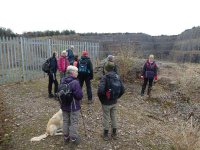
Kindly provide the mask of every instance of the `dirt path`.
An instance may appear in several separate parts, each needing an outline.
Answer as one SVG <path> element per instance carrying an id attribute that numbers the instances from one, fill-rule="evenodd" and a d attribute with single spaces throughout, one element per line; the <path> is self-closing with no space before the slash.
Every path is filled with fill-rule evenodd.
<path id="1" fill-rule="evenodd" d="M 103 141 L 101 137 L 102 131 L 102 115 L 101 106 L 96 95 L 96 85 L 94 81 L 93 86 L 94 104 L 88 106 L 86 99 L 83 99 L 82 108 L 83 115 L 80 119 L 79 126 L 80 124 L 79 132 L 82 140 L 81 144 L 74 149 L 94 150 L 95 149 L 100 150 L 123 149 L 148 150 L 152 149 L 161 150 L 167 150 L 171 149 L 173 144 L 166 133 L 173 132 L 182 121 L 181 117 L 177 116 L 177 112 L 169 113 L 167 104 L 164 106 L 158 103 L 159 97 L 160 96 L 168 93 L 158 86 L 154 88 L 154 91 L 159 91 L 159 95 L 153 94 L 152 98 L 142 97 L 139 94 L 141 88 L 139 83 L 128 85 L 126 85 L 126 94 L 119 100 L 118 107 L 118 117 L 117 117 L 119 129 L 118 130 L 119 138 L 117 141 L 111 140 L 108 142 Z M 3 93 L 1 97 L 6 114 L 3 119 L 4 122 L 7 126 L 5 136 L 8 144 L 4 143 L 0 148 L 3 149 L 6 147 L 10 150 L 45 150 L 72 149 L 71 145 L 64 145 L 62 136 L 47 137 L 45 140 L 38 142 L 30 142 L 31 138 L 42 134 L 45 132 L 46 124 L 53 114 L 59 110 L 59 105 L 57 101 L 53 99 L 49 99 L 47 96 L 47 78 L 45 78 L 40 80 L 4 86 L 0 86 L 0 89 Z M 86 132 L 87 136 L 85 136 L 85 131 L 83 126 L 83 117 L 86 125 Z"/>

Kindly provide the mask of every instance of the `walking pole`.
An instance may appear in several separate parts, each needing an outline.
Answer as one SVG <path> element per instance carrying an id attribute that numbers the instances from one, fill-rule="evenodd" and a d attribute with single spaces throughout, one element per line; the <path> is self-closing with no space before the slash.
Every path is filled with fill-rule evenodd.
<path id="1" fill-rule="evenodd" d="M 80 111 L 83 122 L 84 129 L 85 133 L 86 138 L 87 137 L 85 124 L 83 115 L 82 110 L 81 108 Z"/>

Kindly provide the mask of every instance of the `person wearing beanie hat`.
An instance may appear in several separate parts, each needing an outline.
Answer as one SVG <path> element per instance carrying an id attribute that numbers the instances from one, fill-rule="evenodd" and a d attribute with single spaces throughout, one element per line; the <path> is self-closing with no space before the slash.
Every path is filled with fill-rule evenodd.
<path id="1" fill-rule="evenodd" d="M 49 98 L 57 97 L 56 96 L 58 88 L 58 82 L 56 78 L 57 68 L 58 64 L 57 66 L 57 52 L 53 52 L 52 56 L 53 54 L 53 56 L 48 59 L 49 61 L 50 72 L 48 74 L 49 78 L 48 89 Z M 54 82 L 54 94 L 52 94 L 52 86 Z"/>
<path id="2" fill-rule="evenodd" d="M 113 55 L 109 55 L 108 54 L 107 61 L 114 62 L 114 56 Z"/>
<path id="3" fill-rule="evenodd" d="M 68 76 L 63 78 L 62 77 L 61 84 L 68 84 L 73 96 L 73 101 L 70 103 L 61 103 L 60 108 L 61 106 L 63 117 L 63 126 L 64 142 L 67 143 L 70 141 L 75 144 L 79 144 L 80 143 L 80 139 L 78 133 L 78 123 L 80 114 L 81 106 L 81 101 L 83 97 L 83 94 L 82 89 L 78 80 L 77 81 L 78 72 L 78 68 L 74 66 L 71 65 L 67 67 L 67 72 Z"/>
<path id="4" fill-rule="evenodd" d="M 70 65 L 73 65 L 74 59 L 74 52 L 73 54 L 74 46 L 72 45 L 69 47 L 71 48 L 66 50 L 67 54 L 68 62 L 69 60 Z"/>
<path id="5" fill-rule="evenodd" d="M 82 52 L 82 56 L 88 56 L 88 52 L 85 50 L 83 51 Z"/>
<path id="6" fill-rule="evenodd" d="M 144 96 L 144 93 L 148 82 L 149 82 L 147 94 L 148 95 L 150 96 L 153 82 L 154 81 L 156 82 L 158 80 L 157 73 L 157 66 L 154 60 L 154 55 L 150 54 L 152 55 L 149 55 L 149 59 L 146 62 L 143 67 L 143 70 L 141 78 L 144 79 L 144 83 L 143 83 L 141 92 L 141 96 Z"/>
<path id="7" fill-rule="evenodd" d="M 105 141 L 109 140 L 108 132 L 110 127 L 109 126 L 111 120 L 112 133 L 111 136 L 115 141 L 117 138 L 117 120 L 116 122 L 117 99 L 121 97 L 123 94 L 125 90 L 124 91 L 124 86 L 119 76 L 113 69 L 115 66 L 114 62 L 112 62 L 108 61 L 105 65 L 105 68 L 106 74 L 102 77 L 98 86 L 98 90 L 97 93 L 100 101 L 102 105 L 103 117 L 103 138 Z"/>
<path id="8" fill-rule="evenodd" d="M 91 61 L 89 57 L 88 58 L 88 53 L 85 49 L 83 52 L 82 50 L 82 55 L 78 62 L 77 66 L 79 75 L 78 76 L 81 87 L 83 87 L 84 82 L 85 82 L 87 90 L 88 104 L 90 104 L 94 101 L 92 101 L 92 96 L 91 81 L 93 78 L 93 66 Z"/>
<path id="9" fill-rule="evenodd" d="M 105 66 L 108 62 L 112 62 L 114 64 L 113 71 L 115 71 L 118 75 L 118 67 L 114 61 L 114 56 L 112 55 L 108 55 L 108 58 L 107 56 L 106 61 L 103 66 L 103 75 L 105 75 Z"/>

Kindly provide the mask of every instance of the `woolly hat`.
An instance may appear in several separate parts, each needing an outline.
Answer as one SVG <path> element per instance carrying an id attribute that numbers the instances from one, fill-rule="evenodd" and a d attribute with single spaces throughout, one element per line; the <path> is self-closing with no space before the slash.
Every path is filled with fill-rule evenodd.
<path id="1" fill-rule="evenodd" d="M 114 60 L 114 56 L 112 55 L 108 55 L 107 59 L 108 61 L 113 62 Z"/>
<path id="2" fill-rule="evenodd" d="M 115 65 L 114 62 L 107 62 L 105 65 L 105 71 L 109 72 L 114 70 Z"/>
<path id="3" fill-rule="evenodd" d="M 82 52 L 82 56 L 87 56 L 88 54 L 89 53 L 85 50 L 83 51 Z"/>

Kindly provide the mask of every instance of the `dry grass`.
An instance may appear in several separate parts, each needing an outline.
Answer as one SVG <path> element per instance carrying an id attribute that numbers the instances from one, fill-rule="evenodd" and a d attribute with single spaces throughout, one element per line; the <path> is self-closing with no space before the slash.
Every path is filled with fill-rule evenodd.
<path id="1" fill-rule="evenodd" d="M 11 137 L 11 135 L 6 133 L 11 132 L 12 128 L 12 123 L 13 123 L 11 119 L 11 115 L 5 111 L 7 108 L 6 104 L 4 103 L 3 98 L 5 97 L 5 93 L 1 92 L 0 93 L 0 150 L 7 149 L 11 148 L 10 147 Z"/>
<path id="2" fill-rule="evenodd" d="M 168 108 L 168 106 L 173 107 L 177 107 L 180 105 L 183 108 L 176 108 L 178 113 L 179 110 L 179 114 L 184 113 L 184 120 L 180 120 L 179 121 L 178 125 L 173 129 L 173 128 L 166 132 L 166 136 L 168 136 L 171 140 L 173 144 L 172 149 L 177 150 L 199 150 L 200 148 L 200 141 L 199 143 L 200 134 L 199 130 L 200 128 L 198 120 L 199 116 L 197 104 L 199 103 L 199 99 L 200 93 L 199 94 L 200 85 L 199 87 L 200 79 L 200 75 L 199 71 L 200 69 L 200 65 L 198 64 L 183 64 L 169 63 L 165 62 L 160 64 L 160 74 L 159 72 L 160 77 L 163 81 L 162 86 L 166 89 L 164 90 L 168 90 L 168 95 L 165 96 L 168 98 L 170 103 L 162 100 L 161 99 L 163 108 L 164 109 Z M 187 120 L 186 115 L 187 117 L 192 110 L 194 117 L 193 116 L 186 122 L 185 120 Z M 174 89 L 170 91 L 170 86 L 168 86 L 172 83 L 176 84 Z M 189 102 L 189 104 L 186 104 L 188 108 L 188 109 L 183 110 L 185 102 Z M 171 66 L 169 67 L 165 67 L 169 65 Z M 178 102 L 179 105 L 177 105 Z"/>
<path id="3" fill-rule="evenodd" d="M 200 128 L 198 124 L 196 127 L 192 121 L 192 116 L 191 118 L 188 122 L 184 123 L 179 127 L 178 126 L 177 130 L 169 135 L 171 140 L 172 140 L 173 144 L 174 144 L 173 149 L 178 150 L 196 150 L 200 149 L 199 140 L 200 136 Z"/>
<path id="4" fill-rule="evenodd" d="M 189 96 L 191 101 L 194 102 L 199 102 L 199 94 L 200 84 L 199 86 L 200 80 L 200 75 L 199 71 L 200 69 L 200 65 L 198 64 L 188 64 L 184 65 L 186 66 L 183 72 L 182 71 L 182 76 L 178 79 L 180 84 L 180 92 L 181 90 L 183 94 L 184 93 Z"/>
<path id="5" fill-rule="evenodd" d="M 118 53 L 116 60 L 116 62 L 118 66 L 120 71 L 119 72 L 121 77 L 123 81 L 128 82 L 134 82 L 138 77 L 141 73 L 144 61 L 145 60 L 138 59 L 137 57 L 133 57 L 133 52 L 127 51 L 120 51 L 122 52 Z"/>
<path id="6" fill-rule="evenodd" d="M 162 87 L 157 86 L 157 92 L 159 88 L 164 88 L 167 94 L 165 97 L 162 93 L 159 94 L 163 96 L 158 97 L 157 95 L 151 99 L 147 99 L 152 102 L 160 104 L 161 109 L 166 110 L 172 109 L 176 106 L 176 102 L 181 103 L 183 102 L 192 103 L 191 107 L 199 102 L 200 92 L 199 94 L 200 87 L 199 83 L 200 83 L 200 64 L 182 64 L 163 62 L 158 62 L 159 72 L 159 78 L 166 79 L 166 82 L 164 82 Z M 196 150 L 200 149 L 200 144 L 199 140 L 200 136 L 200 132 L 199 131 L 200 127 L 198 121 L 194 126 L 194 121 L 185 122 L 184 120 L 178 122 L 182 124 L 175 129 L 168 130 L 164 133 L 169 137 L 173 144 L 171 149 L 178 150 Z M 120 67 L 120 74 L 124 81 L 134 81 L 133 74 L 137 74 L 141 68 L 139 65 L 142 65 L 141 60 L 134 58 L 127 52 L 123 52 L 118 55 L 117 60 Z M 199 114 L 194 114 L 198 117 Z"/>

